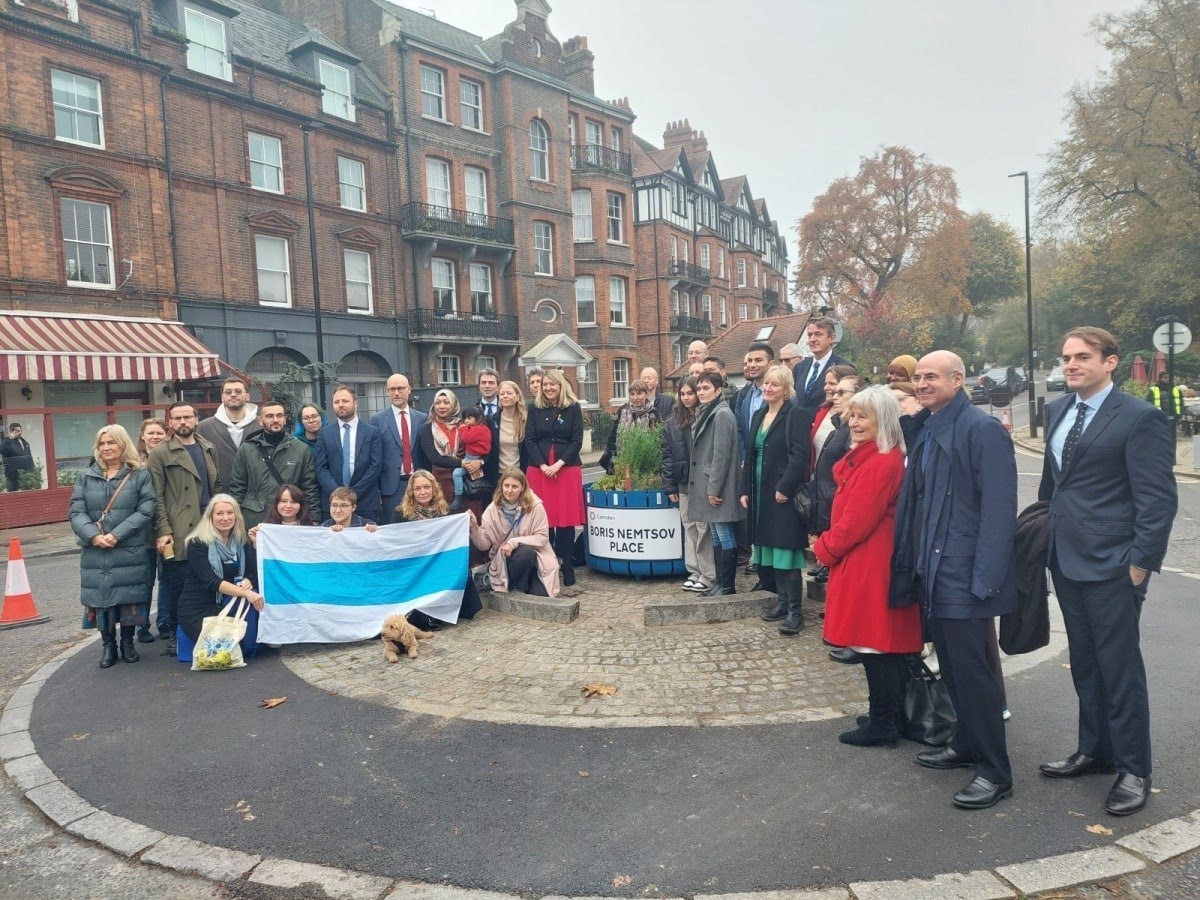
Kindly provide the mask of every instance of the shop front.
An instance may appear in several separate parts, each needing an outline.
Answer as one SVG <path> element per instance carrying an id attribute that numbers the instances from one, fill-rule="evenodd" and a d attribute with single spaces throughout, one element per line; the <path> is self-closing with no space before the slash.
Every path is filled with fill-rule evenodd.
<path id="1" fill-rule="evenodd" d="M 218 358 L 178 322 L 149 319 L 0 311 L 0 415 L 6 435 L 11 424 L 20 424 L 32 458 L 32 468 L 23 472 L 15 491 L 7 490 L 7 479 L 0 478 L 0 529 L 64 521 L 76 474 L 90 464 L 96 431 L 105 424 L 120 423 L 136 438 L 142 418 L 161 414 L 187 384 L 218 377 Z"/>

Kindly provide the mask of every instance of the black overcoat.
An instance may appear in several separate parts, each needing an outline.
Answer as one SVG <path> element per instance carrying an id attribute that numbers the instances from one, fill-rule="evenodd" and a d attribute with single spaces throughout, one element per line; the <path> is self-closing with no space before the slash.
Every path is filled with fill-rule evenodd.
<path id="1" fill-rule="evenodd" d="M 785 549 L 805 549 L 808 543 L 808 525 L 796 510 L 792 499 L 803 483 L 808 470 L 811 451 L 812 414 L 806 409 L 784 402 L 766 435 L 762 449 L 762 475 L 759 490 L 754 491 L 754 473 L 759 461 L 756 437 L 769 408 L 765 404 L 755 414 L 751 421 L 747 451 L 742 473 L 741 495 L 749 497 L 748 521 L 749 540 L 755 545 Z M 778 503 L 775 497 L 776 491 L 787 496 L 787 503 Z"/>

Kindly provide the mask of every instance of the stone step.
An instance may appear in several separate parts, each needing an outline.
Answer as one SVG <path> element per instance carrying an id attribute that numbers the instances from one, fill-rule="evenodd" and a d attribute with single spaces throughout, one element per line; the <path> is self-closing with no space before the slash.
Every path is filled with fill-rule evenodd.
<path id="1" fill-rule="evenodd" d="M 706 597 L 696 594 L 675 598 L 647 598 L 644 604 L 644 623 L 647 627 L 686 624 L 709 624 L 758 617 L 770 609 L 777 599 L 777 594 L 767 591 L 755 591 L 724 596 Z"/>
<path id="2" fill-rule="evenodd" d="M 579 613 L 579 599 L 561 597 L 557 598 L 541 597 L 514 592 L 506 593 L 487 591 L 481 593 L 481 600 L 488 609 L 498 612 L 519 617 L 560 624 L 568 624 L 574 621 Z"/>

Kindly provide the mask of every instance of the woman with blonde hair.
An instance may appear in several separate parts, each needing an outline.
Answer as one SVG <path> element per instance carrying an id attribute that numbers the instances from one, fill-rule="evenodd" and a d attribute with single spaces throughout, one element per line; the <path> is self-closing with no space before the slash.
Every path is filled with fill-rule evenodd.
<path id="1" fill-rule="evenodd" d="M 866 723 L 839 736 L 840 742 L 851 745 L 895 747 L 900 733 L 895 711 L 901 706 L 901 693 L 908 676 L 904 655 L 922 650 L 922 625 L 917 605 L 896 608 L 889 605 L 895 510 L 905 470 L 905 449 L 898 404 L 887 386 L 873 385 L 858 392 L 847 402 L 846 416 L 851 448 L 832 470 L 838 487 L 833 497 L 830 525 L 812 547 L 817 560 L 830 567 L 824 629 L 825 641 L 860 653 L 869 688 L 869 716 Z"/>
<path id="2" fill-rule="evenodd" d="M 580 452 L 583 438 L 583 420 L 580 405 L 561 371 L 552 369 L 544 372 L 539 393 L 530 409 L 524 444 L 528 460 L 527 475 L 531 489 L 543 501 L 551 533 L 551 542 L 559 559 L 563 585 L 572 586 L 575 582 L 572 562 L 576 527 L 586 523 Z"/>
<path id="3" fill-rule="evenodd" d="M 419 431 L 419 446 L 424 459 L 437 479 L 443 493 L 454 496 L 452 472 L 463 465 L 463 446 L 459 431 L 461 419 L 461 408 L 459 400 L 452 390 L 442 388 L 435 393 L 428 418 Z"/>
<path id="4" fill-rule="evenodd" d="M 503 473 L 515 468 L 525 469 L 525 453 L 523 444 L 528 420 L 528 411 L 519 386 L 516 382 L 507 380 L 501 382 L 498 389 L 499 412 L 498 417 L 498 439 L 493 442 L 493 451 L 496 455 L 498 471 Z"/>
<path id="5" fill-rule="evenodd" d="M 411 474 L 403 500 L 396 509 L 393 524 L 425 521 L 451 515 L 442 486 L 430 470 L 418 469 Z M 465 581 L 463 597 L 459 612 L 459 619 L 471 619 L 483 608 L 469 569 L 463 575 Z M 435 630 L 445 624 L 433 619 L 423 612 L 416 610 L 408 615 L 409 621 L 417 627 L 427 630 Z"/>
<path id="6" fill-rule="evenodd" d="M 255 590 L 252 577 L 258 577 L 255 550 L 248 537 L 243 515 L 236 501 L 230 494 L 218 493 L 211 498 L 198 524 L 185 540 L 187 569 L 184 584 L 178 602 L 178 659 L 189 663 L 205 617 L 216 615 L 231 598 L 245 599 L 250 605 L 246 619 L 247 631 L 240 644 L 245 656 L 255 656 L 257 652 L 258 617 L 264 606 L 262 594 Z"/>
<path id="7" fill-rule="evenodd" d="M 513 468 L 503 472 L 491 503 L 484 511 L 479 524 L 472 515 L 471 541 L 473 545 L 489 554 L 488 578 L 492 589 L 499 593 L 514 591 L 536 596 L 558 596 L 560 592 L 559 565 L 551 543 L 548 521 L 542 501 L 530 490 L 527 478 L 519 469 Z"/>
<path id="8" fill-rule="evenodd" d="M 149 472 L 143 467 L 130 437 L 122 425 L 114 424 L 99 428 L 93 447 L 93 464 L 78 474 L 69 506 L 69 521 L 82 549 L 80 564 L 81 580 L 81 603 L 85 607 L 84 628 L 97 627 L 102 637 L 101 669 L 113 666 L 117 658 L 116 625 L 120 623 L 120 654 L 125 663 L 136 663 L 140 658 L 134 647 L 135 627 L 148 625 L 148 609 L 145 600 L 147 578 L 146 551 L 155 511 L 155 494 Z"/>
<path id="9" fill-rule="evenodd" d="M 793 373 L 786 365 L 767 369 L 762 382 L 763 404 L 751 418 L 747 453 L 742 469 L 740 504 L 748 513 L 748 537 L 753 548 L 751 561 L 758 566 L 759 577 L 768 590 L 774 590 L 778 597 L 774 608 L 761 617 L 766 621 L 778 621 L 780 634 L 794 637 L 802 628 L 803 569 L 806 565 L 805 553 L 808 543 L 808 524 L 796 509 L 793 499 L 804 486 L 809 467 L 811 447 L 812 417 L 808 410 L 792 403 L 795 392 Z"/>

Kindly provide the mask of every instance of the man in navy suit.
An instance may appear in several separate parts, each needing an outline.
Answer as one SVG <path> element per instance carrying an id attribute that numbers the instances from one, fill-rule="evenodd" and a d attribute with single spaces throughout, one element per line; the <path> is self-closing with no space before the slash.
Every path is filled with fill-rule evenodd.
<path id="1" fill-rule="evenodd" d="M 825 317 L 815 317 L 809 320 L 806 330 L 806 338 L 812 355 L 796 365 L 793 372 L 796 391 L 794 400 L 795 404 L 814 413 L 825 401 L 824 378 L 829 368 L 835 365 L 852 365 L 849 361 L 834 352 L 836 329 L 832 320 Z"/>
<path id="2" fill-rule="evenodd" d="M 1139 638 L 1139 619 L 1151 572 L 1160 571 L 1177 506 L 1172 429 L 1161 409 L 1114 388 L 1112 376 L 1119 362 L 1117 341 L 1107 330 L 1080 326 L 1066 333 L 1062 349 L 1064 379 L 1071 393 L 1049 405 L 1047 443 L 1039 499 L 1049 501 L 1049 565 L 1066 626 L 1072 676 L 1079 703 L 1078 749 L 1065 760 L 1040 765 L 1039 771 L 1048 777 L 1069 778 L 1094 773 L 1118 773 L 1105 803 L 1107 813 L 1126 816 L 1143 808 L 1151 791 L 1151 752 L 1148 691 Z"/>
<path id="3" fill-rule="evenodd" d="M 941 671 L 959 719 L 955 737 L 947 747 L 918 753 L 916 763 L 931 769 L 974 768 L 974 779 L 952 798 L 956 807 L 983 810 L 1012 794 L 1012 776 L 1002 715 L 1004 706 L 1002 682 L 989 661 L 989 646 L 994 640 L 993 619 L 1017 608 L 1017 581 L 1012 563 L 1016 517 L 1017 477 L 1012 440 L 999 421 L 974 406 L 962 388 L 966 372 L 961 358 L 948 351 L 934 351 L 919 361 L 914 378 L 917 400 L 931 413 L 910 455 L 897 508 L 891 606 L 921 603 L 927 629 L 934 643 Z"/>
<path id="4" fill-rule="evenodd" d="M 382 524 L 394 522 L 394 511 L 403 499 L 411 473 L 416 469 L 425 468 L 424 459 L 421 454 L 418 434 L 427 419 L 426 414 L 412 408 L 409 404 L 412 385 L 404 374 L 393 374 L 386 383 L 391 405 L 373 417 L 369 423 L 380 432 L 382 453 L 379 487 L 382 503 Z"/>
<path id="5" fill-rule="evenodd" d="M 379 523 L 382 511 L 379 489 L 382 459 L 382 444 L 380 430 L 357 417 L 358 400 L 355 388 L 339 384 L 331 397 L 336 420 L 322 428 L 315 443 L 318 480 L 322 496 L 323 516 L 329 517 L 329 497 L 337 487 L 351 487 L 358 497 L 356 513 L 361 517 Z"/>

